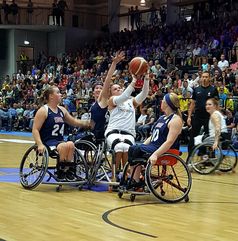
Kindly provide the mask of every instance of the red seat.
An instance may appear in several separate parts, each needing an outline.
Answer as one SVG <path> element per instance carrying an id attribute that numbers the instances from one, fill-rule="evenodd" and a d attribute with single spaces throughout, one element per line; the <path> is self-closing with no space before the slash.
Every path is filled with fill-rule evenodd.
<path id="1" fill-rule="evenodd" d="M 177 163 L 177 159 L 174 157 L 172 156 L 167 155 L 159 157 L 156 163 L 156 165 L 167 165 L 172 166 L 176 164 Z M 175 149 L 170 149 L 164 154 L 173 154 L 179 156 L 180 152 L 179 150 Z"/>

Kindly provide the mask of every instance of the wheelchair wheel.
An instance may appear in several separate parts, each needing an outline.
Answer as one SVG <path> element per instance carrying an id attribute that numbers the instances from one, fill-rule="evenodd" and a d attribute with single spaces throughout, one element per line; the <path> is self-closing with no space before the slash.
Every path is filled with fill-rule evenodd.
<path id="1" fill-rule="evenodd" d="M 94 166 L 93 174 L 93 178 L 96 182 L 105 181 L 110 182 L 112 178 L 112 167 L 110 162 L 112 161 L 112 155 L 108 156 L 108 154 L 104 143 L 102 144 L 100 144 L 97 148 L 96 162 Z"/>
<path id="2" fill-rule="evenodd" d="M 120 187 L 125 187 L 127 186 L 130 179 L 130 164 L 127 162 L 124 167 L 123 170 L 123 171 L 120 181 L 119 179 L 120 185 Z"/>
<path id="3" fill-rule="evenodd" d="M 237 154 L 233 146 L 231 145 L 229 145 L 225 148 L 222 147 L 222 160 L 219 166 L 219 170 L 223 172 L 228 172 L 234 170 L 237 164 Z"/>
<path id="4" fill-rule="evenodd" d="M 175 203 L 180 201 L 184 199 L 185 201 L 188 200 L 188 194 L 191 188 L 192 182 L 191 174 L 188 169 L 184 161 L 179 157 L 175 155 L 171 154 L 165 154 L 160 157 L 161 161 L 156 163 L 156 165 L 152 165 L 149 161 L 147 164 L 145 177 L 146 183 L 150 191 L 159 199 L 165 202 L 171 203 Z"/>
<path id="5" fill-rule="evenodd" d="M 212 149 L 212 143 L 202 143 L 194 148 L 188 158 L 187 163 L 189 165 L 197 172 L 201 174 L 209 174 L 216 170 L 220 164 L 222 156 L 221 149 L 219 148 L 214 151 Z"/>
<path id="6" fill-rule="evenodd" d="M 78 181 L 79 180 L 84 181 L 86 182 L 88 179 L 88 166 L 86 161 L 80 151 L 76 148 L 75 147 L 74 157 L 74 161 L 76 166 L 75 175 Z"/>
<path id="7" fill-rule="evenodd" d="M 37 149 L 37 145 L 34 145 L 27 150 L 22 159 L 20 166 L 20 172 L 19 170 L 20 178 L 20 182 L 22 186 L 26 189 L 33 189 L 37 187 L 42 181 L 46 173 L 48 166 L 49 159 L 49 155 L 47 149 L 45 148 L 44 154 L 40 155 L 39 154 Z"/>
<path id="8" fill-rule="evenodd" d="M 88 166 L 93 166 L 94 164 L 95 159 L 95 155 L 97 148 L 92 142 L 85 140 L 77 140 L 75 143 L 75 147 L 80 151 L 84 158 L 87 162 Z"/>

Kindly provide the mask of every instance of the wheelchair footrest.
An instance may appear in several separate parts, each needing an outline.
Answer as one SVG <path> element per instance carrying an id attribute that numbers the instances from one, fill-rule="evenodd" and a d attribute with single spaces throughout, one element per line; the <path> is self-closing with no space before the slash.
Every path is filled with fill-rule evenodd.
<path id="1" fill-rule="evenodd" d="M 148 188 L 147 187 L 134 189 L 127 189 L 124 187 L 119 187 L 118 191 L 122 193 L 129 194 L 142 195 L 146 195 L 150 194 L 150 192 Z"/>
<path id="2" fill-rule="evenodd" d="M 64 185 L 77 184 L 82 185 L 86 183 L 87 181 L 78 180 L 74 181 L 69 181 L 65 180 L 65 181 L 48 182 L 42 182 L 42 184 L 57 185 Z"/>

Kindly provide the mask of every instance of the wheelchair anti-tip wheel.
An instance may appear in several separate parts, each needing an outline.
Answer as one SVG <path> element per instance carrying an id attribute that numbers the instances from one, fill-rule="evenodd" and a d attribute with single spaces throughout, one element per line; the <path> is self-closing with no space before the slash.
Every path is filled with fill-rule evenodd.
<path id="1" fill-rule="evenodd" d="M 20 177 L 20 182 L 22 186 L 26 189 L 33 189 L 37 187 L 42 181 L 46 173 L 48 165 L 49 159 L 49 155 L 47 149 L 44 150 L 43 154 L 39 154 L 37 149 L 37 145 L 34 145 L 29 148 L 24 155 L 21 162 L 20 167 L 20 173 L 19 171 Z"/>
<path id="2" fill-rule="evenodd" d="M 195 147 L 192 151 L 187 160 L 187 164 L 192 167 L 192 169 L 201 174 L 209 174 L 216 170 L 220 164 L 221 163 L 222 153 L 220 147 L 219 147 L 215 150 L 212 149 L 213 144 L 211 143 L 201 143 L 201 144 Z"/>
<path id="3" fill-rule="evenodd" d="M 192 181 L 191 174 L 188 169 L 184 161 L 178 156 L 171 154 L 163 154 L 159 159 L 155 165 L 152 165 L 149 161 L 147 164 L 145 177 L 146 183 L 150 191 L 159 199 L 165 202 L 172 203 L 178 202 L 182 200 L 188 201 L 188 194 L 191 188 Z"/>

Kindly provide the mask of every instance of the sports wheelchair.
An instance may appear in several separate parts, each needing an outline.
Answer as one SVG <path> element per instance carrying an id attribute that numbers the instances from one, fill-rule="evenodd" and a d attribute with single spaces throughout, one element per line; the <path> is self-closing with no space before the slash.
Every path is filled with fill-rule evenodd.
<path id="1" fill-rule="evenodd" d="M 65 168 L 67 165 L 72 168 L 74 176 L 74 180 L 70 180 L 66 178 L 65 180 L 60 180 L 57 175 L 57 171 L 60 165 L 63 165 L 59 161 L 59 155 L 57 151 L 53 149 L 53 151 L 46 147 L 42 155 L 38 151 L 37 145 L 32 145 L 26 152 L 23 157 L 21 161 L 19 175 L 20 173 L 20 182 L 22 186 L 26 189 L 33 189 L 37 187 L 40 183 L 48 184 L 52 184 L 57 185 L 56 191 L 61 191 L 62 185 L 69 184 L 73 184 L 80 189 L 81 189 L 83 185 L 87 182 L 88 178 L 88 167 L 86 162 L 80 151 L 75 148 L 74 155 L 74 161 L 71 163 L 65 163 Z M 55 159 L 54 164 L 50 165 L 51 162 L 50 159 Z"/>
<path id="2" fill-rule="evenodd" d="M 130 200 L 133 202 L 135 199 L 136 195 L 146 195 L 152 193 L 156 197 L 161 200 L 168 203 L 175 203 L 180 201 L 184 199 L 188 203 L 189 199 L 188 195 L 190 191 L 192 183 L 192 178 L 190 173 L 185 163 L 178 155 L 180 151 L 174 150 L 169 150 L 168 152 L 160 156 L 155 165 L 153 165 L 147 161 L 150 155 L 146 155 L 141 158 L 134 160 L 136 164 L 132 173 L 130 173 L 130 166 L 128 162 L 124 167 L 123 174 L 121 180 L 118 194 L 119 198 L 122 198 L 123 194 L 126 193 L 130 194 Z M 141 167 L 142 164 L 142 169 L 140 179 L 141 186 L 140 189 L 133 187 L 133 178 L 136 168 Z"/>
<path id="3" fill-rule="evenodd" d="M 109 152 L 107 149 L 105 140 L 104 139 L 100 140 L 97 140 L 97 142 L 92 142 L 84 139 L 80 139 L 75 141 L 75 145 L 80 152 L 81 152 L 83 156 L 86 161 L 88 168 L 88 184 L 89 188 L 96 184 L 100 183 L 103 184 L 108 184 L 109 186 L 109 191 L 111 191 L 113 186 L 117 185 L 118 187 L 119 183 L 120 182 L 116 182 L 115 171 L 115 165 L 114 161 L 113 152 Z"/>
<path id="4" fill-rule="evenodd" d="M 194 147 L 190 154 L 188 155 L 187 160 L 186 162 L 190 169 L 196 171 L 197 173 L 205 175 L 213 172 L 216 170 L 218 170 L 222 172 L 226 172 L 233 171 L 235 168 L 237 164 L 237 153 L 232 145 L 231 141 L 229 140 L 223 140 L 222 138 L 219 144 L 218 149 L 214 150 L 212 148 L 214 141 L 215 140 L 211 138 L 207 138 L 200 144 Z"/>

